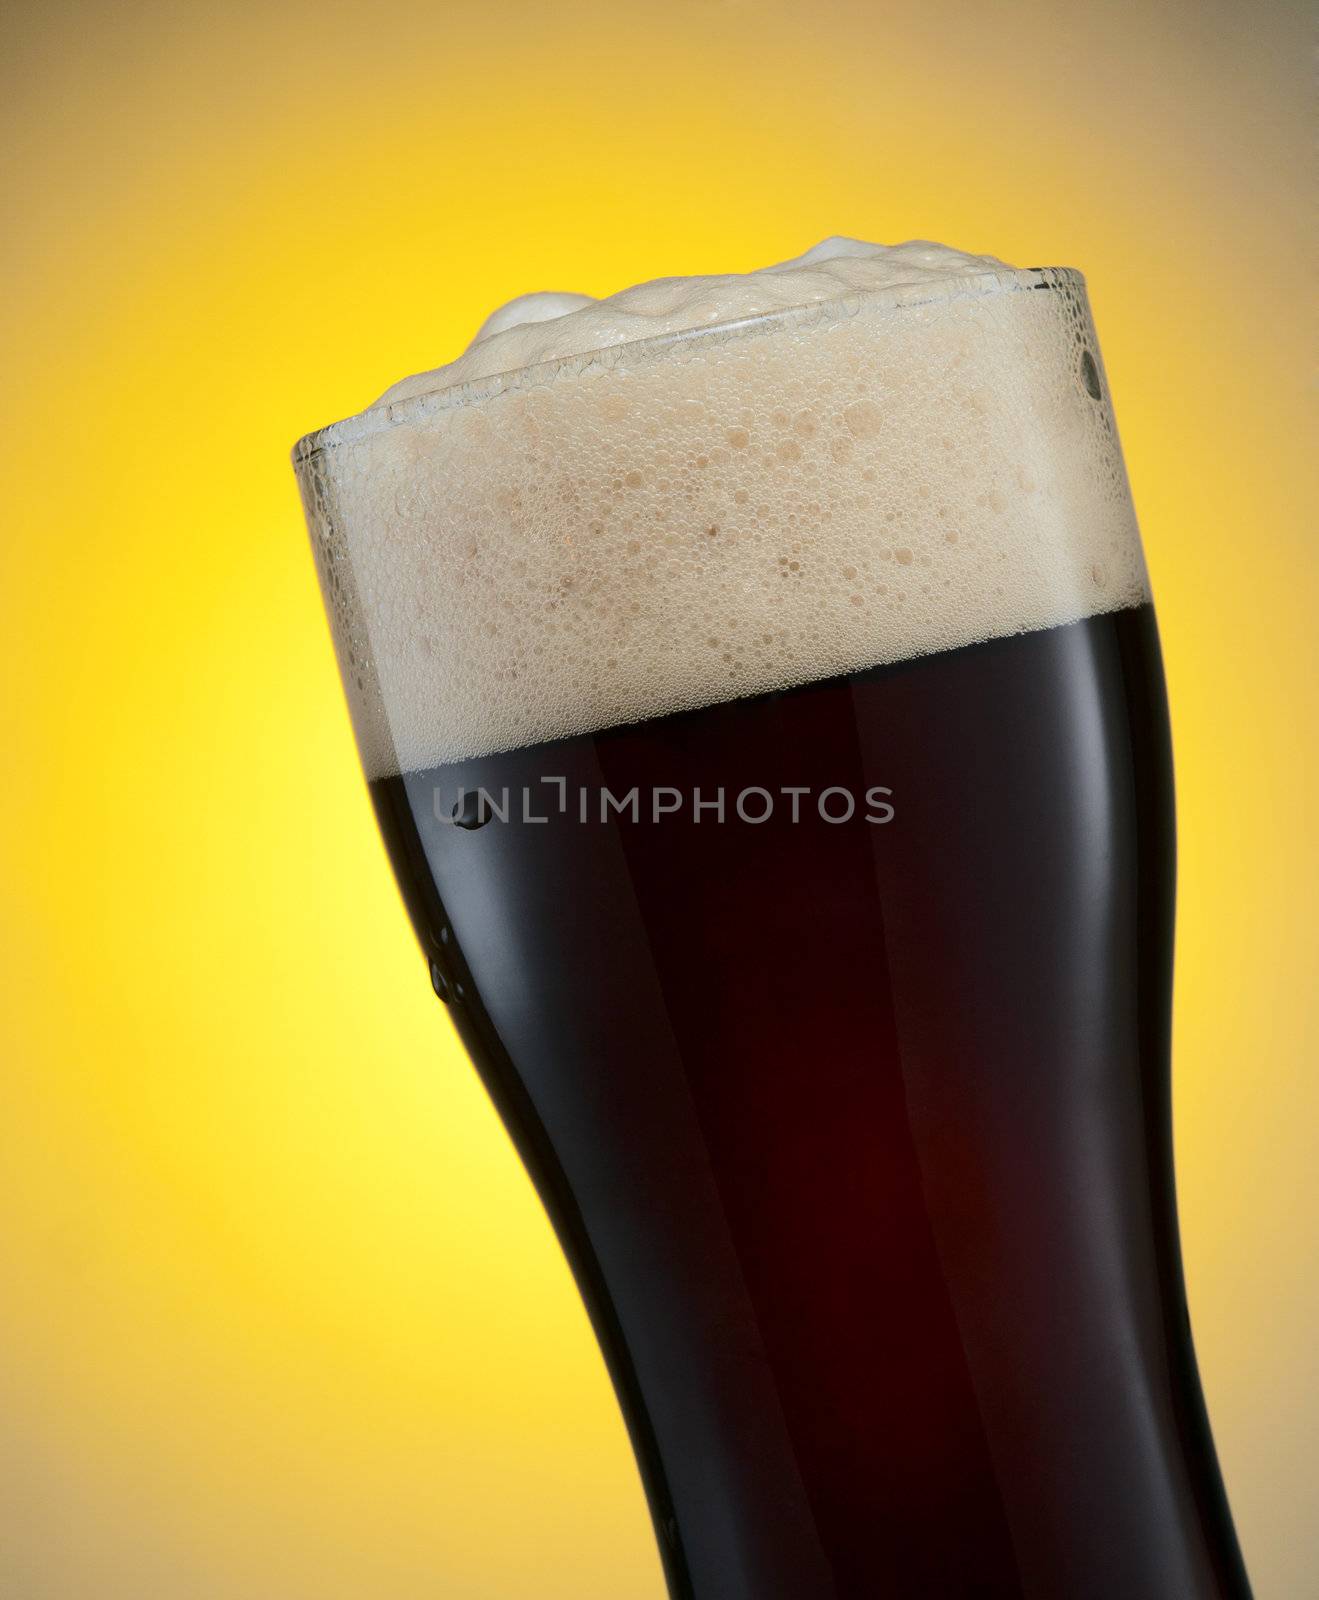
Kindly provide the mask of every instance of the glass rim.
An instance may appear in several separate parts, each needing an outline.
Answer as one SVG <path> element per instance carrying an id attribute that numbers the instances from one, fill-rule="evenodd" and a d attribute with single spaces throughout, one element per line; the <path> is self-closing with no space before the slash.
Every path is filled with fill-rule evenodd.
<path id="1" fill-rule="evenodd" d="M 696 349 L 786 327 L 833 325 L 870 312 L 885 313 L 958 300 L 984 298 L 996 293 L 1069 286 L 1085 290 L 1085 278 L 1079 270 L 1067 267 L 1002 268 L 959 274 L 949 274 L 881 288 L 856 290 L 829 298 L 616 343 L 430 389 L 394 402 L 378 402 L 340 421 L 312 430 L 297 441 L 291 453 L 294 468 L 318 455 L 438 413 L 484 402 L 501 395 L 540 388 L 560 380 L 633 362 L 650 362 L 678 346 Z"/>

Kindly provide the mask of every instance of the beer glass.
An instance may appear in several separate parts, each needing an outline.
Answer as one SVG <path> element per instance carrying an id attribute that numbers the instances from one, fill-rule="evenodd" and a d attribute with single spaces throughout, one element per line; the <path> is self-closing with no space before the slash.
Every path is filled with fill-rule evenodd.
<path id="1" fill-rule="evenodd" d="M 550 1214 L 593 1321 L 640 1464 L 671 1594 L 688 1600 L 1008 1600 L 1226 1600 L 1248 1592 L 1212 1445 L 1189 1334 L 1174 1203 L 1168 1062 L 1174 871 L 1170 746 L 1158 637 L 1106 381 L 1079 273 L 1004 269 L 870 292 L 621 345 L 384 404 L 303 439 L 294 456 L 338 657 L 374 805 L 427 968 Z"/>

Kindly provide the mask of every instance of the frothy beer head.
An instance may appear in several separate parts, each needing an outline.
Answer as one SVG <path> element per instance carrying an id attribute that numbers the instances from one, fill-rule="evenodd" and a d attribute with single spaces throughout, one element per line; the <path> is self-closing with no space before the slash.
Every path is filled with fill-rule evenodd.
<path id="1" fill-rule="evenodd" d="M 1147 577 L 1082 278 L 1067 269 L 1023 270 L 923 242 L 887 247 L 831 239 L 792 262 L 744 276 L 659 280 L 597 302 L 580 295 L 526 296 L 495 313 L 456 362 L 397 385 L 365 413 L 305 438 L 294 453 L 335 638 L 368 777 L 381 777 L 764 692 L 1134 605 L 1148 598 Z"/>

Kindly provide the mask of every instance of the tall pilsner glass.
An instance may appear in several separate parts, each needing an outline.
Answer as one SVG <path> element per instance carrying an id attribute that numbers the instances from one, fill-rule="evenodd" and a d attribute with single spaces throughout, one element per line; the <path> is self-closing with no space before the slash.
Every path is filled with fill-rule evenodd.
<path id="1" fill-rule="evenodd" d="M 534 1180 L 584 1296 L 639 1458 L 671 1594 L 691 1600 L 1216 1600 L 1248 1594 L 1206 1419 L 1188 1327 L 1174 1203 L 1168 1058 L 1175 863 L 1169 734 L 1156 624 L 1109 397 L 1080 274 L 1039 268 L 931 281 L 630 344 L 386 404 L 304 438 L 294 457 L 348 700 L 378 819 L 433 982 Z"/>

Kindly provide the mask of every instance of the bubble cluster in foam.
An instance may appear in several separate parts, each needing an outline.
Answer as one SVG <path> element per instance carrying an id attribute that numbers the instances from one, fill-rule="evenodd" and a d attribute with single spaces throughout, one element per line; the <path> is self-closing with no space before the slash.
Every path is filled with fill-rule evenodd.
<path id="1" fill-rule="evenodd" d="M 1070 271 L 1002 269 L 932 277 L 919 294 L 870 292 L 671 343 L 621 344 L 604 355 L 397 403 L 305 441 L 298 467 L 358 737 L 370 776 L 411 770 L 735 698 L 1135 605 L 1149 596 L 1143 558 L 1081 278 Z"/>

